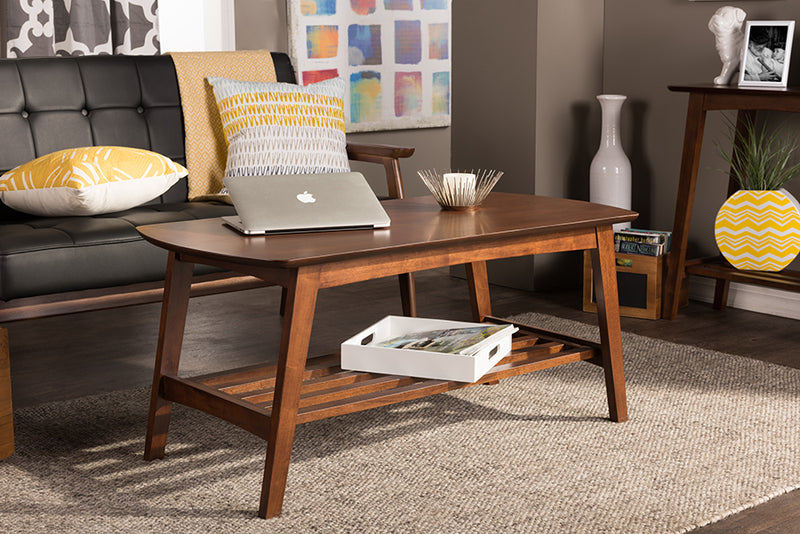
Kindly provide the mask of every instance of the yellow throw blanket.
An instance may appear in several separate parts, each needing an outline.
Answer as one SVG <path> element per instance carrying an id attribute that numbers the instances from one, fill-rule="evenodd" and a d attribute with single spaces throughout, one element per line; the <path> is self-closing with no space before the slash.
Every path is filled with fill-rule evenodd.
<path id="1" fill-rule="evenodd" d="M 229 196 L 218 194 L 222 188 L 227 158 L 227 146 L 213 90 L 205 79 L 210 76 L 218 76 L 237 80 L 275 82 L 276 78 L 273 61 L 269 51 L 253 51 L 217 52 L 178 52 L 170 53 L 176 69 L 183 111 L 185 131 L 185 147 L 188 173 L 188 200 L 222 200 L 230 203 Z"/>

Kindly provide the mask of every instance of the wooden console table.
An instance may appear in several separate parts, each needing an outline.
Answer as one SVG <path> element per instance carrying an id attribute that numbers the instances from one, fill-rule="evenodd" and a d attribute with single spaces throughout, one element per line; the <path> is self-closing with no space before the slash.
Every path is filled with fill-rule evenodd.
<path id="1" fill-rule="evenodd" d="M 689 93 L 683 150 L 673 226 L 672 249 L 669 258 L 665 294 L 664 318 L 673 319 L 677 316 L 681 283 L 689 273 L 717 279 L 713 306 L 718 309 L 725 308 L 730 282 L 746 283 L 800 292 L 800 274 L 790 272 L 770 273 L 736 270 L 720 257 L 687 261 L 686 256 L 690 223 L 707 111 L 724 110 L 737 110 L 737 128 L 741 127 L 748 114 L 751 118 L 757 110 L 800 112 L 800 88 L 777 89 L 756 87 L 748 87 L 703 85 L 669 86 L 670 91 Z M 739 189 L 732 176 L 728 188 L 728 196 Z"/>
<path id="2" fill-rule="evenodd" d="M 169 251 L 169 255 L 144 456 L 148 461 L 164 456 L 172 402 L 182 403 L 237 425 L 268 441 L 259 513 L 260 517 L 275 517 L 281 512 L 296 424 L 418 398 L 472 385 L 459 382 L 341 371 L 338 354 L 306 360 L 318 289 L 422 270 L 466 263 L 473 318 L 477 321 L 492 319 L 485 260 L 559 251 L 589 250 L 592 257 L 601 343 L 597 344 L 524 326 L 514 340 L 512 353 L 479 380 L 479 384 L 550 367 L 586 360 L 603 366 L 610 419 L 625 422 L 627 413 L 617 293 L 612 225 L 637 218 L 633 211 L 579 201 L 493 192 L 476 211 L 443 211 L 430 196 L 386 201 L 384 205 L 392 221 L 389 229 L 246 237 L 233 232 L 217 218 L 138 227 L 145 239 Z M 188 304 L 193 263 L 207 264 L 252 275 L 288 289 L 280 350 L 277 365 L 262 365 L 192 378 L 179 377 L 178 370 Z M 343 340 L 353 332 L 342 332 Z"/>

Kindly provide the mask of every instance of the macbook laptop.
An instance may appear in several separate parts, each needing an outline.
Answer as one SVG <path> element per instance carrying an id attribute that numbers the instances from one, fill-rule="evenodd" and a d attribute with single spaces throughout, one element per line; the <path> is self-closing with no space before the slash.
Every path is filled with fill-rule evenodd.
<path id="1" fill-rule="evenodd" d="M 362 174 L 357 172 L 296 175 L 224 177 L 224 182 L 238 215 L 222 218 L 226 224 L 247 235 L 382 228 L 390 226 L 390 219 Z"/>

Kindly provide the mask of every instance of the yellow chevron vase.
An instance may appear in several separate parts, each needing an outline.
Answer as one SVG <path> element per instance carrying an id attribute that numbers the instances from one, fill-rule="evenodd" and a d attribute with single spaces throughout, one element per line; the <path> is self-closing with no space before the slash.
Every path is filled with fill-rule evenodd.
<path id="1" fill-rule="evenodd" d="M 800 252 L 800 204 L 788 191 L 782 189 L 771 191 L 740 190 L 727 199 L 718 212 L 715 222 L 715 237 L 718 248 L 727 261 L 737 269 L 777 272 L 789 265 Z"/>

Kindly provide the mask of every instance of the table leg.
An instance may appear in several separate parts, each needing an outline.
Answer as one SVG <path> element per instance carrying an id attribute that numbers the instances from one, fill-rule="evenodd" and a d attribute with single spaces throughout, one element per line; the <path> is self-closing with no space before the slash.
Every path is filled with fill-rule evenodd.
<path id="1" fill-rule="evenodd" d="M 267 449 L 259 512 L 259 517 L 266 518 L 278 516 L 281 512 L 293 441 L 300 395 L 319 285 L 319 271 L 311 268 L 300 268 L 287 288 L 286 313 L 284 318 L 280 352 L 278 362 Z"/>
<path id="2" fill-rule="evenodd" d="M 598 248 L 590 250 L 593 267 L 593 280 L 597 304 L 599 329 L 601 338 L 602 356 L 610 418 L 618 423 L 628 420 L 620 321 L 613 237 L 613 231 L 611 225 L 597 228 L 597 240 Z"/>
<path id="3" fill-rule="evenodd" d="M 13 455 L 14 449 L 13 417 L 11 384 L 10 373 L 10 362 L 8 346 L 8 333 L 6 329 L 0 328 L 0 460 Z"/>
<path id="4" fill-rule="evenodd" d="M 717 279 L 715 285 L 715 289 L 713 305 L 713 309 L 718 310 L 723 310 L 726 308 L 729 294 L 730 284 L 730 280 L 721 279 Z"/>
<path id="5" fill-rule="evenodd" d="M 147 461 L 164 457 L 172 404 L 161 396 L 160 387 L 161 377 L 165 375 L 177 375 L 189 301 L 193 264 L 180 261 L 176 257 L 175 253 L 171 252 L 168 259 L 157 349 L 149 412 L 144 456 Z"/>
<path id="6" fill-rule="evenodd" d="M 412 273 L 399 274 L 399 280 L 403 313 L 408 317 L 417 317 L 417 308 L 415 286 L 415 281 Z"/>
<path id="7" fill-rule="evenodd" d="M 735 128 L 736 133 L 733 142 L 734 147 L 733 152 L 735 160 L 737 154 L 747 149 L 742 145 L 744 145 L 747 138 L 746 131 L 747 125 L 755 125 L 756 114 L 756 110 L 738 110 Z M 725 279 L 716 279 L 713 305 L 713 309 L 718 310 L 723 310 L 726 308 L 729 294 L 730 285 L 730 281 Z M 728 198 L 741 188 L 740 187 L 734 171 L 734 165 L 732 165 L 729 174 L 729 180 L 727 194 Z"/>
<path id="8" fill-rule="evenodd" d="M 492 314 L 491 309 L 491 303 L 486 263 L 483 261 L 465 264 L 467 279 L 469 288 L 470 298 L 473 320 L 480 322 Z"/>
<path id="9" fill-rule="evenodd" d="M 685 275 L 685 262 L 688 243 L 688 237 L 700 158 L 706 113 L 703 107 L 704 95 L 692 93 L 689 98 L 686 121 L 683 150 L 673 227 L 671 251 L 668 260 L 667 281 L 666 279 L 664 316 L 668 319 L 675 319 L 679 307 L 681 286 Z"/>

